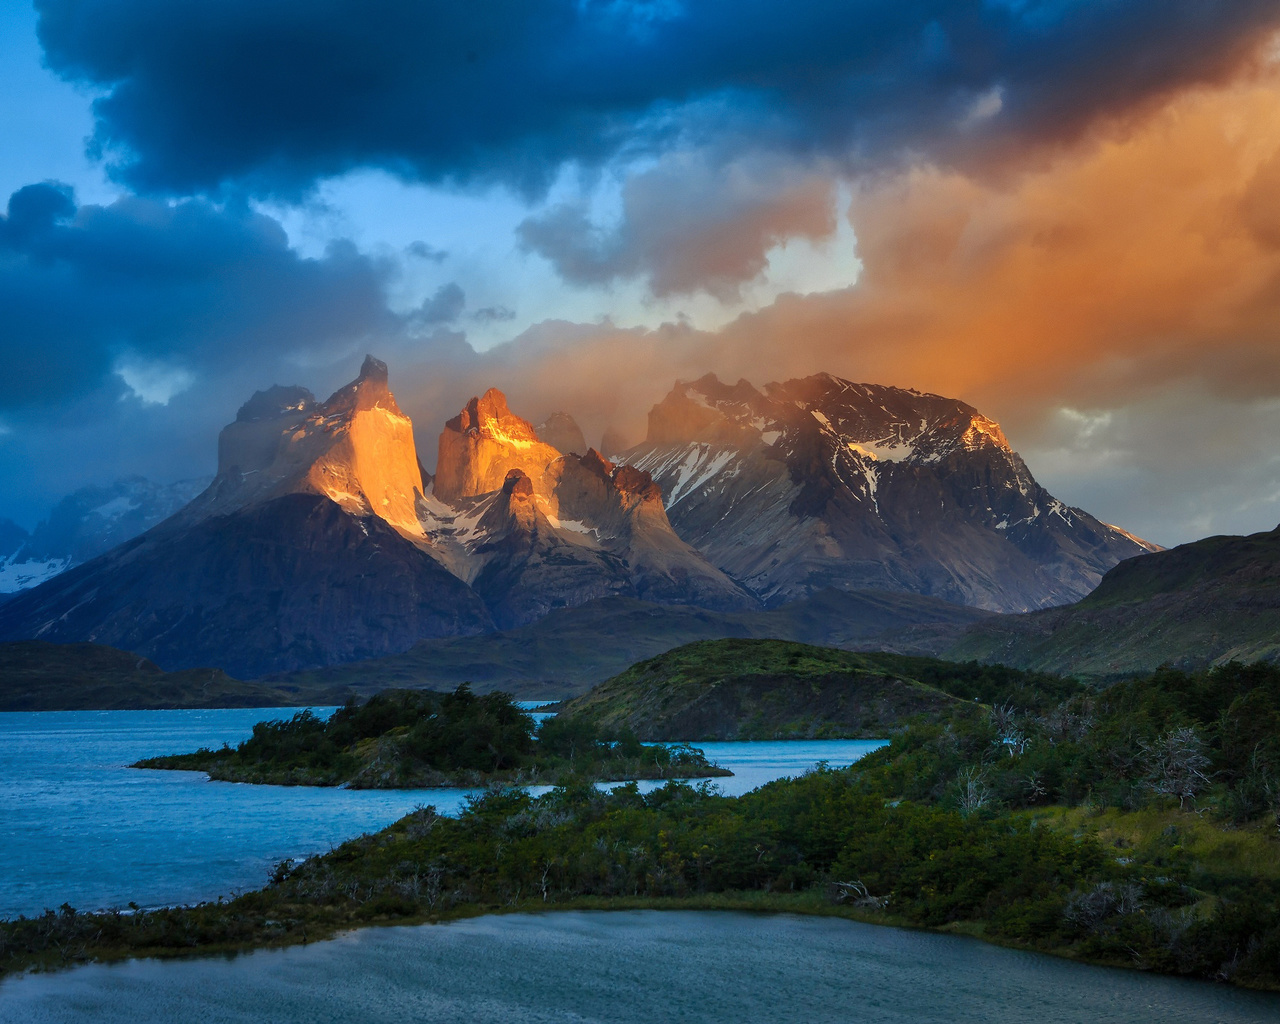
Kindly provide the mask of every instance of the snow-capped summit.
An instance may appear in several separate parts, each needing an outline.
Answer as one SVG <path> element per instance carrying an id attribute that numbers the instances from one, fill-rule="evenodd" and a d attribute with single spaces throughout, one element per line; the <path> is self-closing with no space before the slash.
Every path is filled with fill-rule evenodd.
<path id="1" fill-rule="evenodd" d="M 647 441 L 626 453 L 625 460 L 651 473 L 662 489 L 675 531 L 770 604 L 792 599 L 822 587 L 903 589 L 999 611 L 1019 611 L 1069 602 L 1089 592 L 1105 571 L 1122 559 L 1155 548 L 1053 498 L 1034 479 L 997 424 L 960 400 L 898 388 L 850 382 L 826 373 L 756 388 L 744 380 L 728 386 L 712 375 L 677 385 L 650 413 Z"/>

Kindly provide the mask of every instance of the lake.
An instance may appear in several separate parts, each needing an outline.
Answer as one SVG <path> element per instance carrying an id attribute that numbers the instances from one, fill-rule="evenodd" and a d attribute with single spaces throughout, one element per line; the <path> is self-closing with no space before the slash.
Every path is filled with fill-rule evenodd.
<path id="1" fill-rule="evenodd" d="M 1031 1019 L 1040 1024 L 1273 1024 L 1280 1019 L 1280 997 L 1124 971 L 1090 967 L 950 936 L 879 927 L 836 919 L 722 913 L 622 911 L 488 917 L 432 926 L 364 929 L 324 943 L 238 957 L 165 962 L 135 961 L 0 982 L 0 1024 L 168 1024 L 175 1021 L 316 1024 L 327 1022 L 466 1024 L 541 1024 L 551 1022 L 638 1024 L 749 1022 L 753 1024 L 935 1024 L 1020 1024 Z"/>
<path id="2" fill-rule="evenodd" d="M 137 770 L 126 765 L 148 755 L 182 752 L 244 740 L 258 720 L 292 715 L 297 708 L 261 709 L 0 713 L 0 854 L 6 870 L 0 874 L 0 917 L 35 914 L 67 902 L 81 911 L 126 906 L 132 901 L 144 907 L 201 901 L 260 887 L 278 861 L 315 854 L 364 832 L 379 830 L 420 805 L 434 805 L 443 813 L 457 813 L 469 794 L 460 790 L 381 791 L 257 786 L 210 782 L 202 773 Z M 880 744 L 876 741 L 706 743 L 707 755 L 738 774 L 715 782 L 723 792 L 734 796 L 780 776 L 801 774 L 820 760 L 846 765 Z"/>

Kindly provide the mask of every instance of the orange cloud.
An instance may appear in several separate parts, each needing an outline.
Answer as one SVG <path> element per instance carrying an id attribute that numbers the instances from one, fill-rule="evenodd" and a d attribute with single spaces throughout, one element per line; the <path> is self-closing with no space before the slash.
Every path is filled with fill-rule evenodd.
<path id="1" fill-rule="evenodd" d="M 727 335 L 767 355 L 768 341 L 799 347 L 835 371 L 1005 403 L 1012 391 L 1036 401 L 1106 401 L 1177 378 L 1198 377 L 1228 390 L 1273 394 L 1280 384 L 1280 68 L 1254 65 L 1227 87 L 1186 91 L 1139 120 L 1098 126 L 1086 141 L 991 183 L 926 166 L 861 184 L 851 214 L 865 271 L 856 288 L 824 299 L 784 303 L 738 322 Z"/>

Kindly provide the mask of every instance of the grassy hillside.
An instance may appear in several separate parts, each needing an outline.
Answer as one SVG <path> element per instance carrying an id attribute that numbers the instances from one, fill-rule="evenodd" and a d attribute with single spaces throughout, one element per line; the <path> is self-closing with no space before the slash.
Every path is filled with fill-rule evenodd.
<path id="1" fill-rule="evenodd" d="M 915 715 L 941 715 L 963 702 L 1008 700 L 1017 695 L 1027 706 L 1075 693 L 1078 684 L 1052 677 L 1038 677 L 997 667 L 950 664 L 929 659 L 880 654 L 861 654 L 790 642 L 766 640 L 720 640 L 693 643 L 638 664 L 561 707 L 563 716 L 580 716 L 606 729 L 630 729 L 643 739 L 692 741 L 747 739 L 862 737 L 884 736 Z"/>
<path id="2" fill-rule="evenodd" d="M 107 646 L 87 643 L 57 644 L 35 641 L 0 643 L 0 711 L 285 706 L 301 703 L 342 703 L 343 693 L 313 689 L 305 694 L 275 686 L 239 681 L 216 669 L 193 669 L 167 673 L 145 658 Z"/>
<path id="3" fill-rule="evenodd" d="M 612 598 L 554 612 L 529 626 L 496 634 L 423 641 L 404 654 L 329 668 L 267 677 L 266 681 L 302 688 L 349 688 L 364 694 L 391 687 L 450 689 L 469 681 L 478 692 L 500 689 L 525 698 L 561 698 L 582 692 L 638 662 L 690 642 L 722 638 L 777 638 L 839 647 L 872 646 L 883 632 L 913 624 L 967 624 L 987 619 L 990 613 L 916 595 L 873 591 L 846 592 L 830 590 L 767 612 L 722 613 L 684 606 L 658 605 L 625 598 Z"/>
<path id="4" fill-rule="evenodd" d="M 1244 537 L 1215 537 L 1124 561 L 1109 572 L 1093 593 L 1075 605 L 1022 615 L 996 617 L 969 627 L 956 636 L 940 638 L 917 633 L 915 647 L 958 660 L 976 659 L 1033 669 L 1105 677 L 1149 671 L 1163 664 L 1194 668 L 1237 661 L 1276 660 L 1280 655 L 1280 529 Z"/>

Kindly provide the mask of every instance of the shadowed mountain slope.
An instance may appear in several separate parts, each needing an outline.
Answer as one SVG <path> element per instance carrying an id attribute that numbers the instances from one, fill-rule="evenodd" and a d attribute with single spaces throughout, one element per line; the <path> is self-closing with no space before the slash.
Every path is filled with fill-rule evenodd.
<path id="1" fill-rule="evenodd" d="M 363 693 L 393 687 L 448 689 L 469 681 L 481 692 L 500 688 L 523 697 L 557 699 L 583 692 L 638 662 L 692 641 L 730 637 L 776 638 L 847 648 L 875 647 L 884 632 L 919 623 L 961 625 L 988 618 L 989 613 L 915 595 L 887 592 L 849 592 L 830 590 L 770 611 L 729 612 L 661 605 L 616 597 L 555 611 L 535 623 L 492 635 L 425 640 L 402 654 L 349 665 L 269 677 L 272 683 L 298 688 L 351 688 Z"/>
<path id="2" fill-rule="evenodd" d="M 991 618 L 958 634 L 926 636 L 911 630 L 895 640 L 899 646 L 958 659 L 977 659 L 1027 668 L 1101 676 L 1147 671 L 1166 663 L 1188 668 L 1232 661 L 1276 660 L 1280 655 L 1280 530 L 1244 536 L 1219 536 L 1127 560 L 1108 572 L 1095 591 L 1074 605 L 1023 615 Z"/>
<path id="3" fill-rule="evenodd" d="M 214 664 L 243 679 L 279 669 L 334 664 L 404 650 L 423 637 L 476 633 L 493 627 L 480 597 L 376 516 L 355 517 L 318 495 L 294 494 L 270 500 L 228 515 L 208 517 L 182 530 L 166 524 L 0 607 L 0 639 L 37 639 L 60 642 L 85 640 L 137 652 L 170 669 Z"/>

